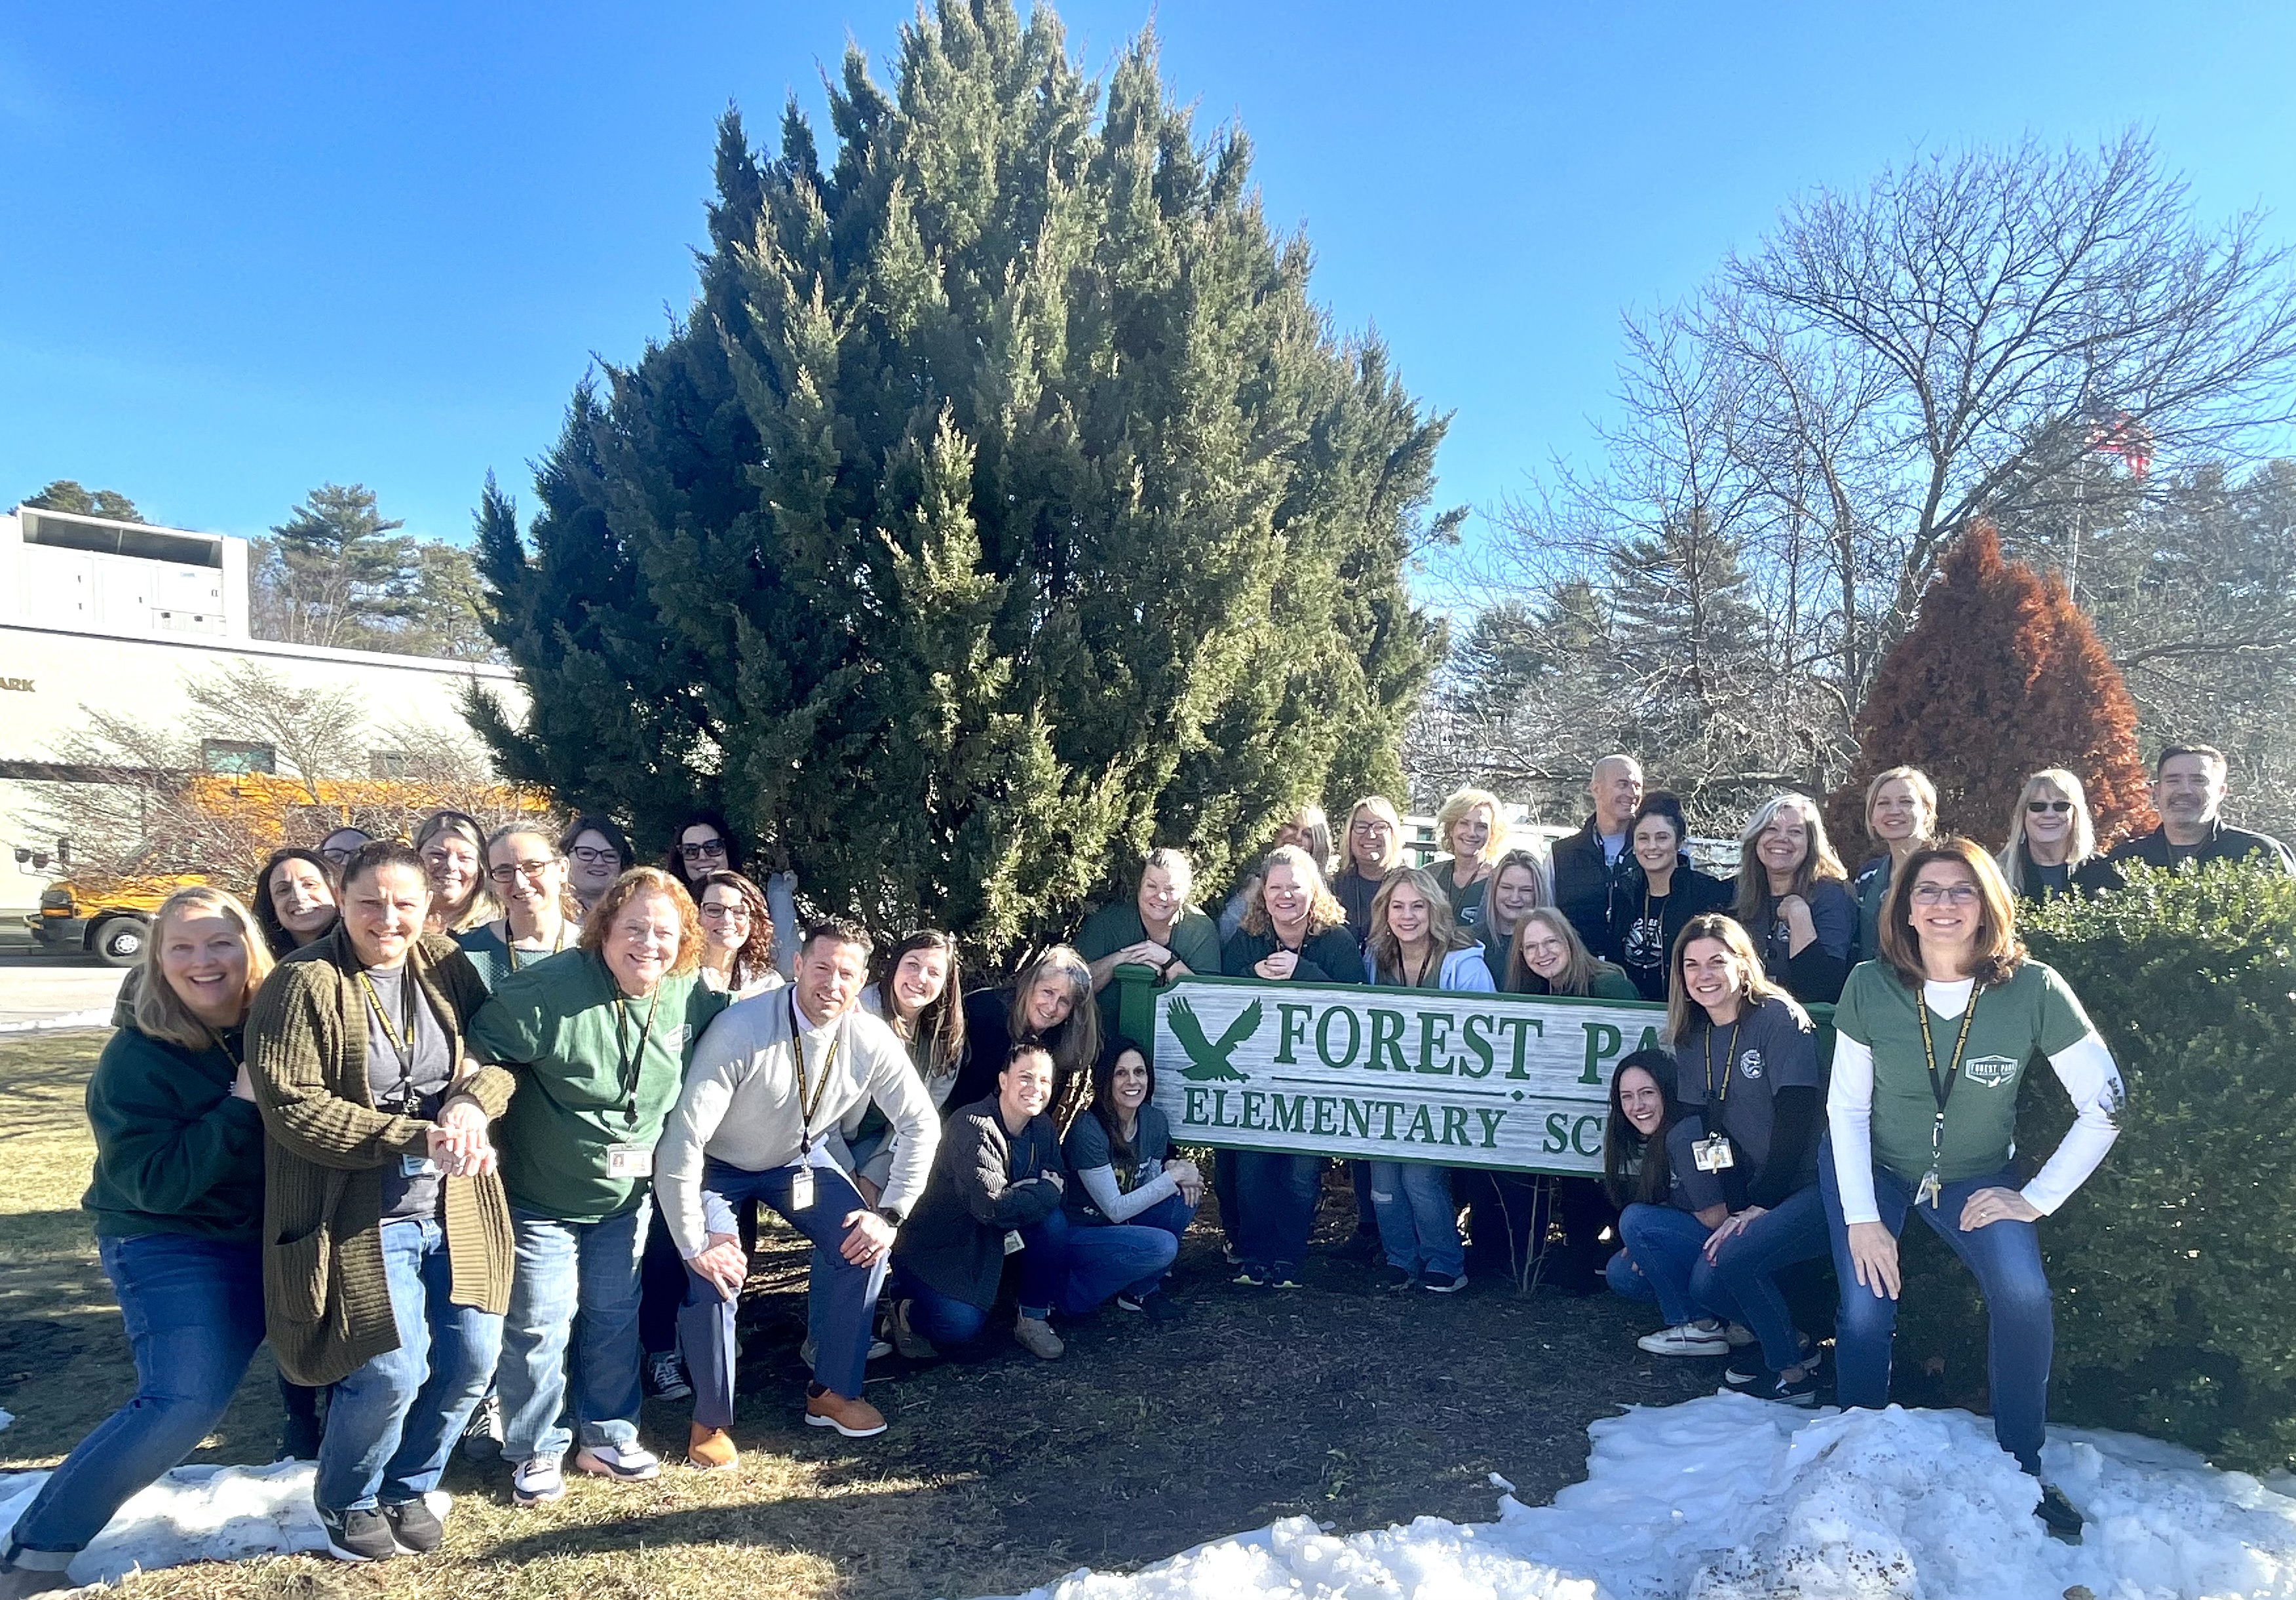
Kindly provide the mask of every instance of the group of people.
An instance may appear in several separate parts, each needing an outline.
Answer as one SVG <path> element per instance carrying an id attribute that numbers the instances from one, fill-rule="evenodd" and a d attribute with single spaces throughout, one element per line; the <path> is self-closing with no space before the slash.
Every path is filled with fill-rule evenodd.
<path id="1" fill-rule="evenodd" d="M 1841 1287 L 1834 1387 L 1846 1406 L 1884 1403 L 1901 1227 L 1916 1212 L 1976 1274 L 1991 1311 L 1993 1396 L 2001 1443 L 2038 1474 L 2049 1355 L 2049 1300 L 2032 1226 L 2071 1194 L 2111 1146 L 2120 1079 L 2075 996 L 2016 940 L 2017 899 L 2113 886 L 2120 862 L 2250 857 L 2292 870 L 2277 842 L 2223 825 L 2223 758 L 2185 746 L 2159 762 L 2160 830 L 2100 857 L 2078 777 L 2054 768 L 2030 780 L 1999 855 L 1935 834 L 1936 791 L 1911 768 L 1882 774 L 1866 795 L 1876 860 L 1851 879 L 1806 797 L 1771 800 L 1745 828 L 1734 885 L 1691 866 L 1684 808 L 1621 756 L 1595 768 L 1592 816 L 1547 854 L 1512 848 L 1496 798 L 1464 790 L 1438 816 L 1442 859 L 1407 867 L 1397 808 L 1376 796 L 1353 806 L 1336 841 L 1322 811 L 1303 808 L 1216 917 L 1195 906 L 1186 856 L 1151 852 L 1134 889 L 999 987 L 964 991 L 956 942 L 926 929 L 884 946 L 842 919 L 797 929 L 791 878 L 744 876 L 739 836 L 720 815 L 695 812 L 654 866 L 603 816 L 496 828 L 442 811 L 404 842 L 344 830 L 266 862 L 247 900 L 203 886 L 168 898 L 86 1095 L 98 1154 L 86 1204 L 134 1347 L 138 1392 L 74 1449 L 15 1525 L 0 1563 L 0 1599 L 51 1588 L 124 1500 L 195 1448 L 267 1340 L 281 1374 L 288 1453 L 316 1459 L 314 1497 L 333 1554 L 361 1562 L 438 1547 L 440 1473 L 478 1416 L 525 1505 L 562 1496 L 567 1468 L 621 1482 L 659 1474 L 638 1426 L 644 1396 L 693 1399 L 685 1459 L 704 1469 L 734 1465 L 735 1317 L 762 1204 L 810 1243 L 805 1421 L 862 1438 L 887 1425 L 862 1392 L 867 1362 L 979 1347 L 1011 1276 L 1018 1342 L 1044 1359 L 1063 1352 L 1054 1321 L 1113 1304 L 1152 1320 L 1181 1316 L 1162 1284 L 1199 1205 L 1213 1191 L 1240 1285 L 1295 1285 L 1324 1178 L 1321 1157 L 1221 1151 L 1208 1175 L 1174 1148 L 1148 1051 L 1115 1029 L 1117 971 L 1664 1001 L 1666 1047 L 1628 1056 L 1613 1079 L 1603 1178 L 1552 1182 L 1398 1161 L 1354 1164 L 1358 1235 L 1400 1289 L 1456 1292 L 1476 1255 L 1512 1263 L 1543 1248 L 1553 1208 L 1570 1243 L 1558 1281 L 1654 1301 L 1668 1326 L 1643 1341 L 1657 1354 L 1744 1354 L 1730 1381 L 1788 1404 L 1814 1399 L 1819 1346 L 1795 1326 L 1777 1275 L 1800 1260 L 1831 1259 Z M 2073 1095 L 2075 1129 L 2029 1182 L 2009 1172 L 2017 1081 L 2038 1050 Z M 1803 1003 L 1834 1002 L 1838 1046 L 1828 1074 Z M 2053 1489 L 2040 1513 L 2060 1532 L 2080 1521 Z"/>

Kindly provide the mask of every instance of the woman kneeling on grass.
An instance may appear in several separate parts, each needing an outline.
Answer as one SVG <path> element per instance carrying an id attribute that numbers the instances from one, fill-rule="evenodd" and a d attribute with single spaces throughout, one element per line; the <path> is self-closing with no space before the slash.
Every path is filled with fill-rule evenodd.
<path id="1" fill-rule="evenodd" d="M 174 893 L 154 915 L 133 1024 L 109 1040 L 88 1083 L 86 1104 L 97 1151 L 92 1182 L 81 1203 L 93 1215 L 101 1262 L 117 1293 L 138 1375 L 136 1395 L 78 1445 L 13 1526 L 0 1569 L 0 1596 L 19 1596 L 72 1587 L 65 1570 L 127 1499 L 184 1460 L 220 1420 L 265 1333 L 262 1276 L 262 1125 L 246 1066 L 241 1030 L 252 997 L 272 964 L 261 934 L 240 902 L 216 890 L 194 887 Z"/>
<path id="2" fill-rule="evenodd" d="M 1065 1194 L 1069 1270 L 1061 1309 L 1075 1316 L 1089 1312 L 1113 1294 L 1118 1308 L 1159 1321 L 1177 1319 L 1184 1314 L 1159 1291 L 1203 1193 L 1203 1179 L 1193 1161 L 1172 1156 L 1168 1119 L 1152 1102 L 1155 1073 L 1140 1045 L 1119 1039 L 1095 1069 L 1094 1104 L 1069 1131 L 1062 1152 L 1075 1180 Z"/>
<path id="3" fill-rule="evenodd" d="M 282 1369 L 298 1383 L 332 1385 L 313 1496 L 332 1555 L 357 1562 L 438 1548 L 444 1527 L 427 1497 L 494 1372 L 512 1272 L 512 1227 L 488 1127 L 507 1107 L 514 1080 L 501 1068 L 474 1066 L 463 1054 L 463 1030 L 488 996 L 476 969 L 448 937 L 423 932 L 432 898 L 422 859 L 397 841 L 363 846 L 345 867 L 339 927 L 280 964 L 248 1016 L 249 1064 L 266 1130 L 265 1290 L 269 1337 Z"/>
<path id="4" fill-rule="evenodd" d="M 1621 1213 L 1618 1232 L 1623 1246 L 1608 1261 L 1605 1276 L 1611 1291 L 1627 1299 L 1657 1303 L 1669 1328 L 1641 1342 L 1645 1349 L 1667 1341 L 1667 1353 L 1724 1355 L 1736 1342 L 1751 1342 L 1750 1332 L 1700 1312 L 1690 1293 L 1690 1278 L 1704 1245 L 1743 1190 L 1734 1173 L 1702 1169 L 1695 1151 L 1706 1136 L 1702 1118 L 1683 1109 L 1674 1094 L 1676 1063 L 1663 1049 L 1636 1051 L 1620 1063 L 1611 1081 L 1603 1148 L 1605 1193 Z"/>
<path id="5" fill-rule="evenodd" d="M 2035 1225 L 2070 1198 L 2111 1150 L 2123 1088 L 2114 1062 L 2070 989 L 2053 969 L 2027 958 L 2015 932 L 2013 897 L 1992 859 L 1971 841 L 1953 837 L 1911 855 L 1882 907 L 1879 940 L 1882 957 L 1854 971 L 1836 1013 L 1837 1044 L 1828 1102 L 1833 1158 L 1820 1176 L 1841 1295 L 1837 1330 L 1837 1395 L 1844 1408 L 1886 1405 L 1900 1273 L 1897 1239 L 1911 1210 L 1976 1276 L 1988 1309 L 1989 1388 L 1998 1443 L 2038 1479 L 2054 1338 L 2051 1301 Z M 2012 1168 L 2019 1086 L 2034 1054 L 2046 1054 L 2076 1107 L 2076 1121 L 2039 1172 L 2020 1188 Z M 2078 1543 L 2083 1519 L 2054 1487 L 2043 1482 L 2036 1514 L 2053 1535 Z"/>

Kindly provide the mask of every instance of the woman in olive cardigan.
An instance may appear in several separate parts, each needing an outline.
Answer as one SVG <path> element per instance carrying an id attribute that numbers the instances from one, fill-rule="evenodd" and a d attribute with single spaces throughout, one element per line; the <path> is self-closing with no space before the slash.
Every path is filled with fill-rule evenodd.
<path id="1" fill-rule="evenodd" d="M 512 1279 L 512 1233 L 486 1127 L 508 1106 L 512 1075 L 464 1059 L 462 1032 L 488 994 L 476 971 L 449 938 L 421 933 L 431 898 L 420 858 L 400 842 L 365 845 L 345 867 L 341 921 L 334 931 L 283 964 L 259 994 L 249 1021 L 250 1063 L 266 1133 L 263 1277 L 269 1336 L 281 1367 L 299 1383 L 334 1385 L 314 1497 L 335 1555 L 358 1561 L 435 1548 L 443 1531 L 424 1500 L 493 1372 Z"/>

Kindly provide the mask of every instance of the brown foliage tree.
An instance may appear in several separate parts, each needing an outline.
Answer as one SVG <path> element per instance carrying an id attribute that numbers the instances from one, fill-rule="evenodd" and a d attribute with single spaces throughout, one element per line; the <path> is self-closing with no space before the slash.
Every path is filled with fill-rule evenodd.
<path id="1" fill-rule="evenodd" d="M 1923 595 L 1915 621 L 1884 660 L 1856 724 L 1859 757 L 1828 803 L 1828 825 L 1851 860 L 1877 850 L 1861 851 L 1864 792 L 1875 774 L 1900 764 L 1920 767 L 1938 784 L 1940 828 L 1998 848 L 2022 784 L 2037 769 L 2061 766 L 2082 778 L 2101 843 L 2153 825 L 2145 771 L 2136 743 L 2137 708 L 2094 630 L 2057 578 L 2004 559 L 1995 527 L 1980 519 L 1943 556 L 1938 576 Z"/>

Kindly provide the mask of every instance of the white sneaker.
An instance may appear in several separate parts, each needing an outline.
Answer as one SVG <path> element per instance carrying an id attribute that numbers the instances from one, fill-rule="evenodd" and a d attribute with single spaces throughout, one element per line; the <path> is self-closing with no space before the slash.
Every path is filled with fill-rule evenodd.
<path id="1" fill-rule="evenodd" d="M 537 1454 L 515 1466 L 512 1481 L 513 1500 L 520 1506 L 531 1506 L 562 1499 L 566 1492 L 560 1456 L 554 1454 Z"/>
<path id="2" fill-rule="evenodd" d="M 1726 1355 L 1730 1350 L 1729 1342 L 1720 1328 L 1713 1324 L 1685 1323 L 1642 1336 L 1637 1342 L 1639 1350 L 1656 1355 L 1673 1357 L 1708 1357 Z"/>
<path id="3" fill-rule="evenodd" d="M 659 1476 L 660 1457 L 634 1442 L 624 1446 L 606 1445 L 581 1448 L 575 1456 L 575 1465 L 581 1472 L 625 1482 L 644 1481 Z"/>

